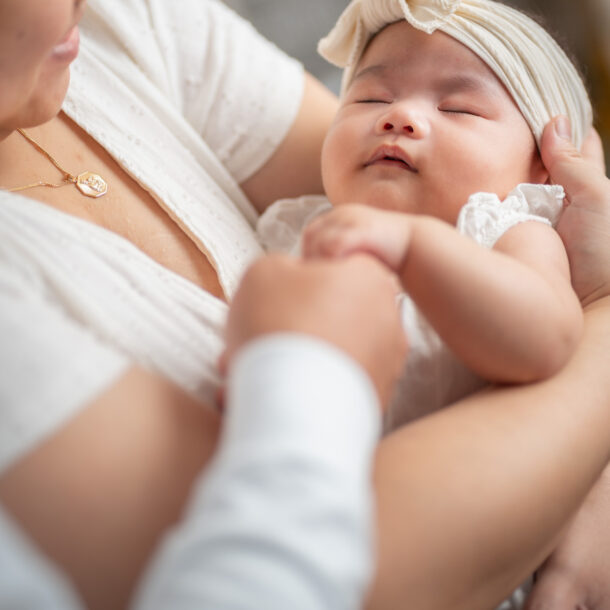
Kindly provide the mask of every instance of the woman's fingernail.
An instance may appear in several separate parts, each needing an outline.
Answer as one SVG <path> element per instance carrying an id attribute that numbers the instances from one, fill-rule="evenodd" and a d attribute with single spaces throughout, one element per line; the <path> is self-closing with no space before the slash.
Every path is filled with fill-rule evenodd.
<path id="1" fill-rule="evenodd" d="M 571 140 L 571 127 L 569 119 L 565 116 L 558 116 L 554 124 L 556 133 L 561 138 L 565 140 Z"/>

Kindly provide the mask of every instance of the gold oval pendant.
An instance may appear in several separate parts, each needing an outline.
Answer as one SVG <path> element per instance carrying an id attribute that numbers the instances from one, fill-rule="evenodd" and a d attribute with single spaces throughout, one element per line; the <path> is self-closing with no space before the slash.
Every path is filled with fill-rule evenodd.
<path id="1" fill-rule="evenodd" d="M 76 182 L 75 184 L 82 194 L 88 197 L 97 198 L 105 195 L 108 189 L 107 184 L 103 178 L 96 174 L 88 171 L 77 176 Z"/>

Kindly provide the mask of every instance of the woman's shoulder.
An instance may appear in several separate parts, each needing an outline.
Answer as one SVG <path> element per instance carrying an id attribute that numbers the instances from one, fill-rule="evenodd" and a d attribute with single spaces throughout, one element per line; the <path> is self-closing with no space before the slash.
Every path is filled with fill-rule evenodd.
<path id="1" fill-rule="evenodd" d="M 146 139 L 159 147 L 168 134 L 200 164 L 216 179 L 220 173 L 224 190 L 227 179 L 232 183 L 230 196 L 234 201 L 245 199 L 237 185 L 251 177 L 266 164 L 290 130 L 299 112 L 304 89 L 304 75 L 302 66 L 260 35 L 253 26 L 222 3 L 214 0 L 181 0 L 177 2 L 134 0 L 90 0 L 81 24 L 82 52 L 73 65 L 71 85 L 64 110 L 90 133 L 97 132 L 96 139 L 105 146 L 116 128 L 132 132 L 138 126 L 137 140 Z M 130 154 L 132 142 L 123 142 L 121 153 Z M 145 121 L 150 115 L 155 123 L 153 132 Z M 242 201 L 240 209 L 253 207 Z M 163 166 L 163 174 L 167 174 L 167 161 Z M 178 168 L 183 160 L 175 160 Z"/>
<path id="2" fill-rule="evenodd" d="M 126 53 L 128 58 L 143 65 L 160 61 L 167 67 L 176 59 L 176 55 L 184 52 L 194 54 L 206 52 L 210 45 L 228 36 L 238 36 L 245 28 L 254 32 L 254 27 L 219 0 L 181 0 L 177 2 L 152 2 L 148 0 L 89 0 L 79 27 L 86 43 L 91 42 L 100 49 L 110 50 L 116 48 Z M 122 63 L 125 59 L 125 54 L 115 55 Z"/>

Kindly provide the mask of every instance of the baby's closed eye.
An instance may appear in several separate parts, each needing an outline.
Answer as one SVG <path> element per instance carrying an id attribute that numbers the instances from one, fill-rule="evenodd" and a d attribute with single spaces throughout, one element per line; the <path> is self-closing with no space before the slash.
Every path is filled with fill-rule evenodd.
<path id="1" fill-rule="evenodd" d="M 449 105 L 445 106 L 439 106 L 438 109 L 441 112 L 451 114 L 460 114 L 473 116 L 478 117 L 482 116 L 479 110 L 465 106 L 457 105 Z"/>
<path id="2" fill-rule="evenodd" d="M 390 104 L 391 102 L 387 100 L 386 100 L 370 98 L 368 99 L 359 99 L 355 100 L 355 103 L 368 104 Z"/>

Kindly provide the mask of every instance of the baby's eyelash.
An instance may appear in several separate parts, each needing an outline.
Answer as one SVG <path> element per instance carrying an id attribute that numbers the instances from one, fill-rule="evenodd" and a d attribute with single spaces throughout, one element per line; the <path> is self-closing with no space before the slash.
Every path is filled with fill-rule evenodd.
<path id="1" fill-rule="evenodd" d="M 440 108 L 438 109 L 442 112 L 453 114 L 464 114 L 472 116 L 481 116 L 475 112 L 469 110 L 456 108 Z"/>

